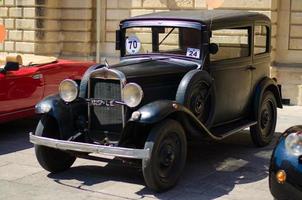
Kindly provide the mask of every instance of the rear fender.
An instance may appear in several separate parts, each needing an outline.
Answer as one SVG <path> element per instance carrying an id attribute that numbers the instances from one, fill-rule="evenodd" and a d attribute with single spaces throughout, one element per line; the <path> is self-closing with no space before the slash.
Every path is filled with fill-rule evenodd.
<path id="1" fill-rule="evenodd" d="M 271 91 L 275 97 L 277 103 L 277 107 L 279 108 L 283 108 L 282 104 L 281 93 L 281 92 L 275 80 L 272 79 L 268 77 L 264 77 L 266 78 L 262 79 L 256 88 L 255 92 L 253 105 L 254 107 L 254 117 L 257 118 L 258 114 L 257 112 L 262 100 L 263 95 L 265 91 Z"/>

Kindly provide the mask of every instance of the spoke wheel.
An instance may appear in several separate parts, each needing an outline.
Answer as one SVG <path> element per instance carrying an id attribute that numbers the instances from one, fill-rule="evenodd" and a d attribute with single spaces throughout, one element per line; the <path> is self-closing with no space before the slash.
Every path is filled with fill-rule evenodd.
<path id="1" fill-rule="evenodd" d="M 251 136 L 253 141 L 255 145 L 260 147 L 268 145 L 271 141 L 273 137 L 275 130 L 277 118 L 277 110 L 276 101 L 274 95 L 269 91 L 268 91 L 263 94 L 263 98 L 261 104 L 258 109 L 258 115 L 257 124 L 250 127 Z"/>
<path id="2" fill-rule="evenodd" d="M 144 159 L 142 162 L 143 173 L 147 186 L 156 191 L 161 192 L 166 190 L 174 186 L 177 182 L 185 165 L 187 148 L 187 144 L 185 134 L 183 129 L 181 125 L 177 122 L 173 120 L 165 120 L 165 121 L 155 126 L 151 131 L 145 144 L 145 149 L 149 149 L 151 151 L 151 155 L 150 159 Z"/>

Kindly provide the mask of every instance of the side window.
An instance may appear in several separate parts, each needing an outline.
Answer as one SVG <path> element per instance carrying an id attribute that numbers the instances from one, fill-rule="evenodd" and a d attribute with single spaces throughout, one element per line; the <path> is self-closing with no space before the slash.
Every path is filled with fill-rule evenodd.
<path id="1" fill-rule="evenodd" d="M 255 26 L 254 41 L 254 55 L 262 54 L 263 53 L 267 53 L 269 51 L 268 44 L 268 27 L 263 25 L 257 25 Z"/>
<path id="2" fill-rule="evenodd" d="M 212 31 L 212 36 L 210 41 L 211 43 L 215 43 L 217 44 L 219 48 L 217 53 L 213 55 L 210 55 L 211 62 L 212 61 L 214 61 L 230 59 L 250 56 L 249 32 L 250 28 L 248 27 L 241 27 L 243 28 L 226 29 L 216 30 Z"/>

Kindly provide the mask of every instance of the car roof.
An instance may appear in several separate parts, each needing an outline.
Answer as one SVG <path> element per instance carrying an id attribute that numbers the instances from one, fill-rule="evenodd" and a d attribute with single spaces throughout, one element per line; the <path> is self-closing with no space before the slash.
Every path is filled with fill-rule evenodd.
<path id="1" fill-rule="evenodd" d="M 157 12 L 149 14 L 132 17 L 122 21 L 122 23 L 127 21 L 142 20 L 176 20 L 189 21 L 198 22 L 204 25 L 211 25 L 211 29 L 219 28 L 222 26 L 228 26 L 234 24 L 238 24 L 246 22 L 260 21 L 265 23 L 270 24 L 270 19 L 265 15 L 260 13 L 254 12 L 243 11 L 233 10 L 183 10 L 179 11 L 175 11 Z"/>

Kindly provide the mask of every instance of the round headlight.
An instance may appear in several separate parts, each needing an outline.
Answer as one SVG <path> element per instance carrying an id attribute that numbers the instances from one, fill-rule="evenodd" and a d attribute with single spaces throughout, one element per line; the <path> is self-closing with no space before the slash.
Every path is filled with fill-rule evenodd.
<path id="1" fill-rule="evenodd" d="M 66 79 L 61 82 L 59 88 L 59 94 L 62 99 L 66 102 L 68 102 L 68 103 L 73 101 L 77 98 L 78 94 L 78 86 L 76 82 L 70 79 Z"/>
<path id="2" fill-rule="evenodd" d="M 287 150 L 292 154 L 296 156 L 298 156 L 302 155 L 302 134 L 300 133 L 293 133 L 289 135 L 288 135 L 285 140 L 285 145 Z"/>
<path id="3" fill-rule="evenodd" d="M 126 104 L 126 105 L 130 107 L 134 107 L 138 106 L 141 102 L 143 97 L 143 91 L 141 87 L 138 84 L 134 83 L 128 83 L 123 89 L 123 100 Z"/>

